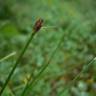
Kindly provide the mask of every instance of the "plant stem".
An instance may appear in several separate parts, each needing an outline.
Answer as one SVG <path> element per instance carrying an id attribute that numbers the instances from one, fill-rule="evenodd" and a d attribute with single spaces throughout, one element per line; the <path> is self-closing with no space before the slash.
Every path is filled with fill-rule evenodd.
<path id="1" fill-rule="evenodd" d="M 14 52 L 10 53 L 10 54 L 6 56 L 1 59 L 0 58 L 0 63 L 9 58 L 15 55 L 16 53 L 17 52 Z"/>
<path id="2" fill-rule="evenodd" d="M 25 46 L 17 60 L 13 67 L 6 80 L 0 92 L 0 96 L 1 96 L 8 83 L 12 76 L 19 63 L 21 59 L 28 47 L 31 41 L 36 33 L 37 32 L 33 32 L 27 42 Z"/>
<path id="3" fill-rule="evenodd" d="M 84 66 L 77 76 L 70 82 L 71 83 L 67 85 L 66 88 L 65 88 L 56 96 L 63 96 L 63 93 L 69 90 L 72 85 L 73 85 L 83 72 L 85 72 L 90 66 L 92 64 L 96 61 L 96 57 L 92 59 L 88 64 L 84 65 Z"/>
<path id="4" fill-rule="evenodd" d="M 42 74 L 46 69 L 50 63 L 53 58 L 55 53 L 56 53 L 57 50 L 60 46 L 64 38 L 65 32 L 64 34 L 61 38 L 58 44 L 57 45 L 56 49 L 52 52 L 52 54 L 47 63 L 48 64 L 46 64 L 42 67 L 40 71 L 32 81 L 31 79 L 32 75 L 31 73 L 30 79 L 25 86 L 25 87 L 21 95 L 22 96 L 26 96 L 26 93 L 28 93 L 27 90 L 28 92 L 30 88 L 32 92 L 32 89 L 33 91 L 34 86 L 37 82 Z"/>

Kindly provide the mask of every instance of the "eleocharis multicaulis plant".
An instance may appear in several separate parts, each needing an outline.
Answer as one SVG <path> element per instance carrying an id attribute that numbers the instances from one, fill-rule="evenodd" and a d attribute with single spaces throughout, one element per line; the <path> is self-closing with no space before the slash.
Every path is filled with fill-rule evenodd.
<path id="1" fill-rule="evenodd" d="M 33 30 L 32 29 L 33 32 L 32 31 L 31 35 L 27 42 L 25 46 L 22 50 L 20 54 L 13 67 L 6 80 L 0 92 L 0 96 L 2 95 L 6 87 L 12 76 L 18 65 L 20 61 L 27 49 L 29 45 L 33 38 L 41 28 L 43 23 L 43 20 L 42 19 L 38 19 L 35 24 L 34 23 Z"/>

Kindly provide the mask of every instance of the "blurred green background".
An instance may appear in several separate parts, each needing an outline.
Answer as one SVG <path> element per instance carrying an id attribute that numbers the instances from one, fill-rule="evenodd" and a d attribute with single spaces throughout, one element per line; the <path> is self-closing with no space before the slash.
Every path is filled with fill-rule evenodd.
<path id="1" fill-rule="evenodd" d="M 32 27 L 37 19 L 37 18 L 41 18 L 45 21 L 44 22 L 43 26 L 47 28 L 42 28 L 34 38 L 20 62 L 19 66 L 17 68 L 6 89 L 4 92 L 4 96 L 20 96 L 21 93 L 31 73 L 33 72 L 33 77 L 31 78 L 34 78 L 39 71 L 41 67 L 45 64 L 46 64 L 52 53 L 55 49 L 59 41 L 64 34 L 64 38 L 61 44 L 55 54 L 55 55 L 50 64 L 46 70 L 43 74 L 38 82 L 34 88 L 33 92 L 29 92 L 31 93 L 27 96 L 57 96 L 57 94 L 69 84 L 72 80 L 82 69 L 85 64 L 86 64 L 96 56 L 96 4 L 96 0 L 0 0 L 0 59 L 1 59 L 6 56 L 13 52 L 16 52 L 16 54 L 8 59 L 1 62 L 0 63 L 0 86 L 2 89 L 2 86 L 6 79 L 14 63 L 20 52 L 24 46 L 32 31 Z M 96 62 L 90 66 L 85 73 L 81 74 L 79 78 L 72 87 L 71 85 L 70 87 L 70 91 L 63 95 L 61 96 L 96 96 Z"/>

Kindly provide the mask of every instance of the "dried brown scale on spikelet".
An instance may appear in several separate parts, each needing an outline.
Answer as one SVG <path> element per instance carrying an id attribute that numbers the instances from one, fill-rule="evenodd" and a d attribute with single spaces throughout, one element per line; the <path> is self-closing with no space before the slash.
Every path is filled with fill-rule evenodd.
<path id="1" fill-rule="evenodd" d="M 41 19 L 38 19 L 35 23 L 33 27 L 34 32 L 38 32 L 41 28 L 43 24 L 43 19 L 39 18 Z"/>

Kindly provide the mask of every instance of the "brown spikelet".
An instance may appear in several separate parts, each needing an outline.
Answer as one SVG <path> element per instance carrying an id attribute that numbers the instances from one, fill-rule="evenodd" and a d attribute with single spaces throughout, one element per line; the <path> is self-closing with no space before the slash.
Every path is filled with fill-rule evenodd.
<path id="1" fill-rule="evenodd" d="M 43 18 L 42 20 L 41 18 L 37 20 L 34 25 L 33 30 L 36 32 L 38 32 L 41 28 L 43 24 Z"/>

